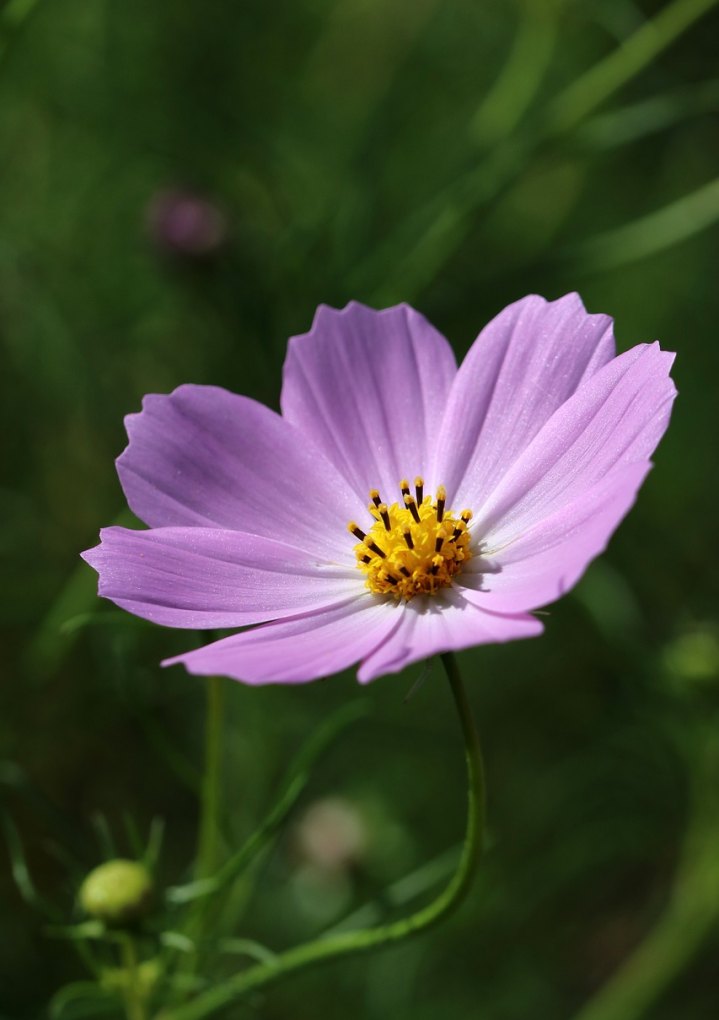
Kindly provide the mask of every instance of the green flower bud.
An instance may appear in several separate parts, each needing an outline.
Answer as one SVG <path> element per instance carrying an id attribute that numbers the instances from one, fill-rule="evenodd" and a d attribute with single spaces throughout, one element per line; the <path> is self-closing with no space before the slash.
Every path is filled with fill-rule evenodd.
<path id="1" fill-rule="evenodd" d="M 709 687 L 719 679 L 719 633 L 713 626 L 699 624 L 677 637 L 664 651 L 664 663 L 675 689 Z"/>
<path id="2" fill-rule="evenodd" d="M 152 878 L 144 865 L 135 861 L 124 859 L 115 859 L 97 867 L 87 875 L 80 888 L 79 899 L 83 910 L 90 916 L 103 921 L 110 925 L 119 925 L 136 920 L 146 915 L 150 907 L 153 893 Z"/>
<path id="3" fill-rule="evenodd" d="M 162 971 L 159 960 L 155 959 L 140 962 L 133 973 L 129 973 L 127 969 L 115 967 L 111 968 L 106 968 L 102 971 L 100 983 L 103 988 L 109 991 L 123 993 L 132 987 L 144 999 L 149 998 L 162 975 Z"/>

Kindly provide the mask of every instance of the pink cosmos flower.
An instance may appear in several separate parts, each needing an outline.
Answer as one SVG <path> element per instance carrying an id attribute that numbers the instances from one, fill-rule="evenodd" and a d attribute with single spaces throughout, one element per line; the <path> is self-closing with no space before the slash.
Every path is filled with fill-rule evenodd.
<path id="1" fill-rule="evenodd" d="M 610 317 L 587 313 L 576 293 L 552 302 L 531 295 L 505 309 L 480 333 L 459 370 L 448 342 L 418 313 L 405 304 L 379 312 L 353 302 L 340 312 L 321 305 L 310 332 L 289 340 L 279 414 L 245 397 L 211 386 L 183 385 L 169 395 L 146 396 L 142 412 L 126 418 L 129 442 L 117 465 L 129 504 L 150 530 L 104 529 L 101 545 L 83 555 L 100 574 L 99 593 L 132 613 L 167 626 L 193 628 L 254 627 L 173 659 L 195 674 L 223 674 L 251 684 L 310 681 L 358 663 L 362 683 L 439 652 L 539 635 L 544 628 L 530 612 L 557 599 L 574 584 L 628 511 L 651 465 L 649 459 L 667 426 L 675 390 L 668 373 L 674 357 L 651 343 L 616 356 Z"/>

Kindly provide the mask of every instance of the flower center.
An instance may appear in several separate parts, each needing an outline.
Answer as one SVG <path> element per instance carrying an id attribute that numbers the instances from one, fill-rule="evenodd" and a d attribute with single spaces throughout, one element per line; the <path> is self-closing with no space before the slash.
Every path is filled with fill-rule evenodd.
<path id="1" fill-rule="evenodd" d="M 444 486 L 438 486 L 435 503 L 429 495 L 425 496 L 423 479 L 418 476 L 415 480 L 415 494 L 411 494 L 408 480 L 401 480 L 402 501 L 388 505 L 382 501 L 378 489 L 371 490 L 369 511 L 373 518 L 373 525 L 366 533 L 353 521 L 348 524 L 348 529 L 360 542 L 355 547 L 358 568 L 365 573 L 367 587 L 376 594 L 389 594 L 407 600 L 418 594 L 434 594 L 441 589 L 451 586 L 452 580 L 471 557 L 468 527 L 473 512 L 464 509 L 458 517 L 445 507 L 446 493 Z"/>

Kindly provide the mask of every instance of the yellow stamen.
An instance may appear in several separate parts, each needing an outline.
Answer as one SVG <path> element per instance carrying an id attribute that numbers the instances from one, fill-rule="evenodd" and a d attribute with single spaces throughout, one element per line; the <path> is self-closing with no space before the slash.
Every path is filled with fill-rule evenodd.
<path id="1" fill-rule="evenodd" d="M 437 517 L 437 521 L 441 523 L 443 519 L 446 501 L 446 491 L 444 486 L 440 485 L 437 490 L 437 504 L 436 509 Z"/>
<path id="2" fill-rule="evenodd" d="M 472 511 L 464 510 L 459 516 L 446 507 L 446 491 L 442 485 L 438 487 L 435 501 L 430 494 L 424 496 L 424 480 L 418 476 L 415 480 L 416 500 L 410 493 L 408 480 L 404 479 L 400 482 L 401 500 L 390 505 L 383 503 L 376 488 L 370 491 L 371 503 L 369 507 L 372 523 L 366 533 L 353 521 L 347 529 L 360 540 L 355 548 L 358 568 L 366 575 L 366 585 L 374 594 L 391 595 L 396 599 L 408 600 L 418 594 L 431 595 L 451 585 L 463 566 L 471 557 L 469 523 Z"/>

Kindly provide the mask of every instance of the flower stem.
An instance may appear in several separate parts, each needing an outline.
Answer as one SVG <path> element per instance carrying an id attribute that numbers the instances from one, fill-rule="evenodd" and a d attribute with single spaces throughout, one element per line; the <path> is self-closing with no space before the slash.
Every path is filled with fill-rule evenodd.
<path id="1" fill-rule="evenodd" d="M 220 802 L 222 744 L 222 727 L 224 704 L 224 691 L 223 682 L 220 677 L 210 677 L 207 682 L 207 711 L 205 729 L 205 760 L 201 794 L 201 808 L 196 869 L 196 879 L 204 878 L 213 873 L 217 863 Z"/>
<path id="2" fill-rule="evenodd" d="M 292 948 L 265 962 L 259 963 L 201 994 L 193 1001 L 177 1008 L 163 1011 L 161 1020 L 200 1020 L 252 991 L 268 985 L 292 973 L 326 961 L 384 947 L 433 928 L 460 905 L 467 893 L 477 866 L 483 842 L 485 823 L 485 782 L 480 744 L 470 707 L 454 656 L 448 653 L 441 656 L 459 717 L 464 741 L 468 780 L 468 809 L 465 838 L 458 867 L 448 884 L 435 900 L 420 910 L 406 917 L 387 924 L 320 938 Z"/>
<path id="3" fill-rule="evenodd" d="M 122 964 L 125 975 L 125 1003 L 127 1020 L 145 1020 L 145 1013 L 142 994 L 139 981 L 138 964 L 134 941 L 130 935 L 125 935 L 121 941 Z"/>

